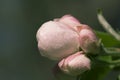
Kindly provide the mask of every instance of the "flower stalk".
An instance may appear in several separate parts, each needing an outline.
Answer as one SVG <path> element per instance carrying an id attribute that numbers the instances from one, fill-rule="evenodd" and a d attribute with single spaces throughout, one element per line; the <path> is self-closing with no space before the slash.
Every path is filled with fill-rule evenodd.
<path id="1" fill-rule="evenodd" d="M 101 9 L 98 9 L 98 15 L 97 13 L 98 19 L 103 28 L 110 34 L 118 40 L 120 41 L 120 36 L 112 27 L 107 21 L 104 17 L 102 13 Z"/>

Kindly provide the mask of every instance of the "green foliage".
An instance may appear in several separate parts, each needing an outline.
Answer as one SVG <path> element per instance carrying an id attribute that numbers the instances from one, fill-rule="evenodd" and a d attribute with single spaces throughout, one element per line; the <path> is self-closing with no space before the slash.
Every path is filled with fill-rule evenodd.
<path id="1" fill-rule="evenodd" d="M 116 47 L 120 46 L 120 41 L 116 40 L 114 37 L 107 33 L 103 32 L 95 31 L 97 35 L 101 40 L 102 38 L 102 43 L 103 43 L 105 47 Z"/>

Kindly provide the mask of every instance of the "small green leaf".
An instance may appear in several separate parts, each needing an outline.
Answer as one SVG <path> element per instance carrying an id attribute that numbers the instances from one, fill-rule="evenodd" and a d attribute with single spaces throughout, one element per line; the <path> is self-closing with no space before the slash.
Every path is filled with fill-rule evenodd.
<path id="1" fill-rule="evenodd" d="M 96 58 L 102 61 L 108 61 L 106 62 L 112 61 L 112 57 L 110 56 L 99 56 Z"/>
<path id="2" fill-rule="evenodd" d="M 120 47 L 120 41 L 116 40 L 114 37 L 107 33 L 98 31 L 95 31 L 97 35 L 101 40 L 102 38 L 102 43 L 103 43 L 105 47 Z"/>

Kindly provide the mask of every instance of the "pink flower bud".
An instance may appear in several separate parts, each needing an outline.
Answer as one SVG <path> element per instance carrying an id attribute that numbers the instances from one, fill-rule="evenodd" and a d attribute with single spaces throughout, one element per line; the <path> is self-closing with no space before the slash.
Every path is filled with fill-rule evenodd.
<path id="1" fill-rule="evenodd" d="M 36 36 L 37 38 L 38 43 L 38 47 L 40 51 L 41 55 L 42 55 L 49 58 L 54 60 L 58 60 L 63 58 L 69 55 L 74 53 L 75 52 L 79 50 L 79 35 L 75 30 L 75 29 L 70 27 L 74 24 L 76 24 L 74 23 L 79 24 L 77 21 L 76 19 L 76 21 L 74 20 L 73 24 L 72 23 L 69 25 L 64 24 L 64 18 L 65 20 L 65 24 L 67 21 L 68 20 L 68 22 L 73 22 L 68 19 L 65 18 L 69 18 L 68 17 L 70 18 L 70 16 L 66 17 L 68 16 L 64 17 L 62 19 L 53 21 L 49 21 L 43 24 L 38 31 Z M 73 18 L 72 16 L 71 18 Z"/>
<path id="2" fill-rule="evenodd" d="M 80 48 L 86 53 L 97 53 L 99 49 L 99 43 L 98 45 L 99 40 L 97 38 L 95 34 L 89 26 L 81 24 L 77 19 L 72 16 L 68 15 L 63 16 L 62 18 L 58 19 L 54 19 L 53 21 L 49 21 L 45 23 L 41 26 L 37 32 L 36 36 L 37 38 L 38 43 L 38 47 L 40 51 L 41 55 L 42 55 L 51 59 L 55 60 L 59 60 L 68 56 L 80 50 L 78 49 Z"/>
<path id="3" fill-rule="evenodd" d="M 78 29 L 76 28 L 80 25 L 81 25 L 79 21 L 74 17 L 70 15 L 67 15 L 63 16 L 63 17 L 59 19 L 58 18 L 59 22 L 66 24 L 67 26 L 71 26 L 70 27 L 75 29 L 76 30 Z"/>
<path id="4" fill-rule="evenodd" d="M 78 52 L 69 56 L 68 57 L 61 60 L 58 65 L 59 67 L 64 73 L 69 74 L 74 76 L 79 75 L 88 70 L 90 70 L 90 59 L 86 57 L 83 53 L 83 51 L 79 52 Z"/>
<path id="5" fill-rule="evenodd" d="M 85 24 L 81 25 L 81 27 L 79 27 L 79 34 L 80 46 L 82 50 L 86 53 L 90 53 L 95 54 L 99 53 L 100 49 L 100 41 L 97 37 L 92 29 L 87 25 L 83 25 Z"/>

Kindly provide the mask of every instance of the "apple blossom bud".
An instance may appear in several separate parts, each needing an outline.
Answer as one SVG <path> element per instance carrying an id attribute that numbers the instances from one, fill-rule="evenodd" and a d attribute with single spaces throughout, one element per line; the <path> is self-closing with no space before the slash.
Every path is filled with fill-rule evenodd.
<path id="1" fill-rule="evenodd" d="M 67 25 L 67 26 L 71 26 L 70 27 L 75 29 L 76 31 L 77 29 L 77 27 L 81 25 L 79 21 L 74 17 L 70 15 L 64 15 L 62 18 L 58 19 L 58 21 Z"/>
<path id="2" fill-rule="evenodd" d="M 38 47 L 40 51 L 41 55 L 42 55 L 49 58 L 54 60 L 58 60 L 63 58 L 69 55 L 74 53 L 75 52 L 79 50 L 79 34 L 71 28 L 70 29 L 69 25 L 66 25 L 61 22 L 57 21 L 49 21 L 45 23 L 39 28 L 39 29 L 36 36 L 37 38 L 38 43 Z"/>
<path id="3" fill-rule="evenodd" d="M 89 26 L 85 25 L 80 23 L 77 19 L 70 15 L 67 15 L 63 16 L 64 17 L 57 19 L 52 20 L 54 21 L 49 21 L 45 23 L 41 26 L 37 32 L 36 36 L 37 38 L 38 43 L 38 47 L 40 51 L 41 55 L 42 55 L 51 59 L 55 60 L 59 60 L 68 56 L 80 50 L 78 49 L 80 48 L 86 53 L 98 53 L 99 51 L 99 41 L 96 36 L 95 34 Z"/>
<path id="4" fill-rule="evenodd" d="M 90 64 L 91 66 L 90 59 L 85 56 L 85 54 L 83 54 L 83 51 L 79 51 L 81 52 L 78 52 L 67 57 L 61 60 L 58 65 L 61 70 L 65 73 L 73 76 L 79 75 L 83 73 L 88 70 L 90 70 Z"/>
<path id="5" fill-rule="evenodd" d="M 80 28 L 79 26 L 79 34 L 80 46 L 81 48 L 85 53 L 98 54 L 100 50 L 100 41 L 97 37 L 93 30 L 87 25 L 82 24 Z"/>

